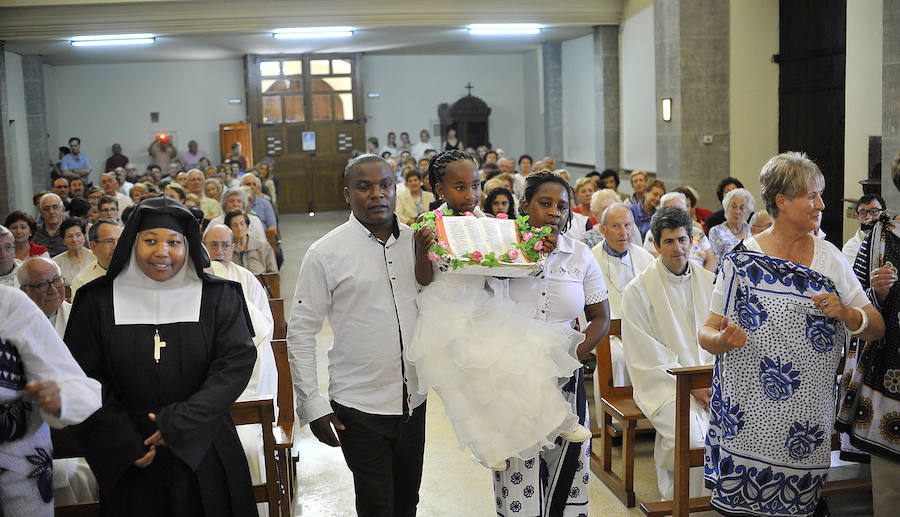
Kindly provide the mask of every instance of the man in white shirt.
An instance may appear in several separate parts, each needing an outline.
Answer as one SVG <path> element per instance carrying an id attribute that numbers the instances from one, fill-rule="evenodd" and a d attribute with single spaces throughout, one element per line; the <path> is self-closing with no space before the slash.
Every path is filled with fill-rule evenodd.
<path id="1" fill-rule="evenodd" d="M 654 457 L 657 469 L 658 487 L 663 499 L 671 500 L 673 496 L 674 476 L 675 403 L 675 378 L 665 371 L 670 368 L 709 365 L 714 362 L 714 357 L 701 348 L 698 342 L 698 331 L 707 316 L 713 286 L 714 274 L 700 267 L 693 266 L 688 257 L 693 229 L 690 215 L 679 207 L 660 208 L 652 217 L 650 227 L 659 257 L 626 287 L 622 301 L 622 335 L 626 362 L 633 386 L 635 401 L 656 430 Z M 708 426 L 708 409 L 712 389 L 702 388 L 694 391 L 691 401 L 691 447 L 702 447 Z M 703 470 L 701 466 L 691 470 L 691 497 L 703 494 Z"/>
<path id="2" fill-rule="evenodd" d="M 712 251 L 710 242 L 704 233 L 701 225 L 694 221 L 692 224 L 693 229 L 691 237 L 692 243 L 689 253 L 689 258 L 696 266 L 705 268 L 713 272 L 718 264 Z M 664 194 L 660 199 L 659 206 L 675 206 L 688 211 L 688 204 L 687 197 L 681 192 L 674 191 Z M 643 248 L 647 251 L 655 258 L 658 254 L 654 245 L 652 233 L 648 231 L 643 242 Z"/>
<path id="3" fill-rule="evenodd" d="M 627 285 L 635 276 L 643 272 L 653 261 L 653 256 L 632 241 L 634 225 L 633 215 L 627 205 L 620 202 L 614 202 L 601 213 L 599 230 L 605 239 L 591 250 L 602 271 L 609 290 L 610 318 L 615 319 L 622 319 L 621 297 Z M 619 337 L 610 336 L 610 349 L 614 386 L 626 386 L 631 384 L 625 361 L 622 341 Z M 595 386 L 595 393 L 599 393 L 599 386 Z"/>
<path id="4" fill-rule="evenodd" d="M 204 187 L 205 177 L 202 171 L 195 168 L 188 171 L 186 177 L 186 190 L 190 193 L 197 195 L 200 199 L 200 207 L 203 212 L 206 219 L 212 219 L 223 214 L 219 201 L 208 197 L 205 194 Z"/>
<path id="5" fill-rule="evenodd" d="M 14 251 L 15 249 L 13 235 L 5 226 L 0 225 L 0 285 L 4 285 L 13 288 L 19 288 L 16 272 L 18 265 L 15 260 Z"/>
<path id="6" fill-rule="evenodd" d="M 354 477 L 357 514 L 415 516 L 422 470 L 425 435 L 425 396 L 418 393 L 417 376 L 404 357 L 404 349 L 412 338 L 417 319 L 414 239 L 412 230 L 395 219 L 395 177 L 388 163 L 376 155 L 361 155 L 350 162 L 344 172 L 344 197 L 352 209 L 350 219 L 312 244 L 303 259 L 292 304 L 287 336 L 289 357 L 297 402 L 298 426 L 307 425 L 318 439 L 329 446 L 339 446 Z M 329 401 L 319 391 L 316 361 L 316 335 L 327 317 L 335 336 L 329 352 Z"/>
<path id="7" fill-rule="evenodd" d="M 412 156 L 418 160 L 424 157 L 426 150 L 436 150 L 437 148 L 430 140 L 430 133 L 424 129 L 420 133 L 420 140 L 412 146 L 411 152 Z"/>
<path id="8" fill-rule="evenodd" d="M 863 196 L 858 200 L 856 208 L 857 217 L 860 227 L 868 219 L 876 217 L 883 211 L 886 206 L 885 202 L 880 196 L 873 194 L 868 194 Z M 861 228 L 843 245 L 842 252 L 850 264 L 854 264 L 860 245 L 866 234 Z"/>
<path id="9" fill-rule="evenodd" d="M 97 278 L 105 275 L 122 230 L 117 221 L 110 219 L 100 219 L 88 230 L 89 246 L 95 257 L 96 261 L 80 271 L 72 281 L 71 288 L 71 296 L 74 303 L 76 291 L 82 286 Z"/>
<path id="10" fill-rule="evenodd" d="M 118 207 L 119 214 L 121 214 L 124 209 L 133 204 L 131 198 L 126 194 L 119 192 L 119 184 L 114 173 L 108 172 L 101 176 L 99 184 L 104 193 L 104 195 L 116 198 Z"/>

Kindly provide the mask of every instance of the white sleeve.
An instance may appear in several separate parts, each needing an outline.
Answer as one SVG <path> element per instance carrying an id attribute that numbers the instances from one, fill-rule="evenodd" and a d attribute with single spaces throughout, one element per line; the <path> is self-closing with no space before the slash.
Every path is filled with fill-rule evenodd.
<path id="1" fill-rule="evenodd" d="M 586 269 L 583 281 L 583 285 L 585 301 L 585 305 L 590 305 L 600 303 L 609 298 L 609 293 L 601 270 L 591 251 L 584 245 L 584 257 L 583 261 L 586 265 Z"/>
<path id="2" fill-rule="evenodd" d="M 8 318 L 3 338 L 16 345 L 25 371 L 25 375 L 29 382 L 40 381 L 54 381 L 59 386 L 61 405 L 60 417 L 50 414 L 41 409 L 41 416 L 51 427 L 60 428 L 82 422 L 101 407 L 101 387 L 98 381 L 87 377 L 47 318 L 25 294 L 17 290 L 11 293 L 9 303 L 15 316 Z"/>
<path id="3" fill-rule="evenodd" d="M 726 283 L 724 272 L 727 264 L 723 263 L 717 272 L 713 291 L 711 295 L 709 310 L 717 315 L 724 316 L 725 311 Z"/>
<path id="4" fill-rule="evenodd" d="M 333 412 L 328 400 L 320 392 L 318 383 L 316 353 L 316 336 L 322 327 L 332 303 L 332 294 L 327 271 L 322 259 L 312 248 L 306 254 L 302 261 L 290 312 L 287 336 L 288 353 L 296 398 L 298 423 L 301 427 L 316 419 Z"/>
<path id="5" fill-rule="evenodd" d="M 837 291 L 842 303 L 851 307 L 865 307 L 871 303 L 861 285 L 846 257 L 833 245 L 828 248 L 830 255 L 828 276 L 834 281 Z"/>

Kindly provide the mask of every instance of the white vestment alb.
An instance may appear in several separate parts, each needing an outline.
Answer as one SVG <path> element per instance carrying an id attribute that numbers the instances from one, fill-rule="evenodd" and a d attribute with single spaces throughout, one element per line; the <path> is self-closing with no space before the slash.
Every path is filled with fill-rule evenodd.
<path id="1" fill-rule="evenodd" d="M 632 382 L 635 401 L 657 431 L 654 453 L 660 491 L 664 499 L 671 499 L 674 479 L 670 472 L 674 470 L 675 408 L 675 378 L 665 370 L 672 368 L 714 364 L 714 357 L 699 346 L 698 330 L 706 319 L 713 286 L 714 274 L 704 269 L 689 265 L 686 274 L 678 276 L 671 274 L 658 258 L 629 284 L 623 296 L 622 338 L 628 345 L 625 349 L 625 359 Z M 691 412 L 691 447 L 702 447 L 708 425 L 708 414 L 692 397 Z M 700 495 L 694 490 L 702 488 L 702 468 L 692 470 L 692 495 Z"/>
<path id="2" fill-rule="evenodd" d="M 637 275 L 643 272 L 653 262 L 654 257 L 639 246 L 632 243 L 623 257 L 616 257 L 609 254 L 600 243 L 591 250 L 599 265 L 605 279 L 609 292 L 610 319 L 622 319 L 622 294 L 630 281 Z M 610 336 L 610 351 L 612 367 L 613 380 L 614 386 L 629 386 L 631 382 L 625 363 L 622 340 L 616 336 Z M 595 376 L 595 394 L 599 394 L 599 388 L 596 384 L 597 380 Z"/>

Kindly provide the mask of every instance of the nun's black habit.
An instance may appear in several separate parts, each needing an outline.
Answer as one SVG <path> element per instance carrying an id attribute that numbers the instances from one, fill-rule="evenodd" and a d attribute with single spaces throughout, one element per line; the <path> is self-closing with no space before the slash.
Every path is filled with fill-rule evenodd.
<path id="1" fill-rule="evenodd" d="M 252 329 L 240 285 L 202 272 L 210 262 L 201 242 L 200 228 L 190 212 L 172 199 L 162 196 L 142 201 L 131 215 L 118 243 L 106 275 L 78 289 L 64 340 L 87 375 L 103 384 L 103 407 L 72 430 L 100 484 L 101 512 L 106 515 L 204 515 L 209 516 L 256 515 L 247 462 L 229 411 L 249 380 L 257 354 L 251 339 Z M 133 257 L 138 232 L 159 227 L 173 229 L 184 235 L 189 255 L 180 271 L 171 279 L 160 283 L 141 273 Z M 150 449 L 143 442 L 159 429 L 166 444 L 157 448 L 154 461 L 144 469 L 133 464 Z M 156 362 L 155 333 L 165 343 Z M 156 413 L 156 422 L 149 420 L 148 413 Z"/>

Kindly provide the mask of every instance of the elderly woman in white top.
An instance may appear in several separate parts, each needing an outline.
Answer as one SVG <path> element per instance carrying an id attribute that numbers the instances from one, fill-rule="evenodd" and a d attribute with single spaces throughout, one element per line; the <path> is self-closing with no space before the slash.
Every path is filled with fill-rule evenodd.
<path id="1" fill-rule="evenodd" d="M 95 262 L 96 258 L 91 250 L 85 247 L 85 232 L 84 223 L 79 217 L 65 219 L 60 226 L 60 233 L 63 237 L 63 241 L 68 250 L 52 258 L 59 266 L 66 286 L 71 286 L 72 282 L 81 270 Z"/>
<path id="2" fill-rule="evenodd" d="M 726 221 L 709 229 L 709 237 L 712 249 L 718 264 L 722 261 L 723 256 L 731 250 L 744 239 L 751 236 L 750 226 L 747 220 L 749 215 L 753 213 L 755 204 L 752 194 L 744 188 L 737 188 L 728 192 L 723 199 L 722 204 L 726 217 Z"/>
<path id="3" fill-rule="evenodd" d="M 772 227 L 743 241 L 723 257 L 712 296 L 708 318 L 699 331 L 699 345 L 716 356 L 705 458 L 705 477 L 712 490 L 711 504 L 727 515 L 812 516 L 830 465 L 830 439 L 834 423 L 834 377 L 843 350 L 853 335 L 867 342 L 879 339 L 884 333 L 884 319 L 871 304 L 843 254 L 832 243 L 810 235 L 824 206 L 821 196 L 826 182 L 818 167 L 802 153 L 790 152 L 772 157 L 760 173 L 761 196 L 774 221 Z"/>

